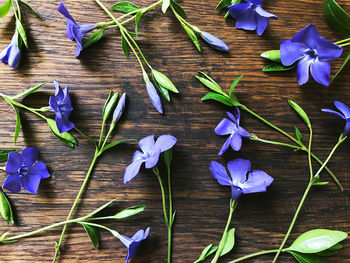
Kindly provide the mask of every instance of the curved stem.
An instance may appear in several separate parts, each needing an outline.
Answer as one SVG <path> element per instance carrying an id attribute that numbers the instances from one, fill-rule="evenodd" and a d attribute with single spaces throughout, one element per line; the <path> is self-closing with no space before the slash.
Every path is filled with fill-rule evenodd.
<path id="1" fill-rule="evenodd" d="M 293 148 L 299 150 L 301 149 L 300 146 L 297 146 L 281 142 L 272 141 L 263 139 L 260 138 L 255 135 L 254 135 L 249 138 L 254 141 L 259 141 L 263 143 L 271 144 L 276 145 L 285 146 L 291 148 Z"/>
<path id="2" fill-rule="evenodd" d="M 170 168 L 169 166 L 167 170 L 168 174 L 168 189 L 169 207 L 169 218 L 168 237 L 168 263 L 172 262 L 171 261 L 171 255 L 172 249 L 171 251 L 172 245 L 172 228 L 174 216 L 173 213 L 172 195 L 171 178 L 171 173 Z"/>
<path id="3" fill-rule="evenodd" d="M 242 257 L 229 262 L 227 263 L 235 263 L 243 261 L 247 259 L 253 258 L 258 256 L 268 254 L 275 253 L 279 250 L 275 249 L 273 250 L 267 250 L 254 253 Z M 285 248 L 283 251 L 282 249 L 282 252 L 286 252 Z"/>
<path id="4" fill-rule="evenodd" d="M 99 155 L 98 156 L 98 152 L 96 151 L 92 161 L 89 169 L 86 175 L 84 180 L 71 208 L 66 220 L 69 221 L 81 196 L 84 191 L 94 167 Z M 52 261 L 53 263 L 56 262 L 57 258 L 63 239 L 67 226 L 67 224 L 65 224 L 61 233 L 60 239 L 55 248 L 55 253 Z"/>
<path id="5" fill-rule="evenodd" d="M 31 112 L 44 119 L 45 121 L 47 118 L 45 116 L 38 112 L 36 110 L 26 106 L 20 103 L 15 100 L 14 100 L 7 96 L 2 94 L 1 96 L 3 97 L 5 101 L 6 101 L 11 105 L 15 105 L 19 107 L 27 110 Z"/>
<path id="6" fill-rule="evenodd" d="M 349 46 L 350 44 L 350 42 L 342 44 L 338 45 L 341 47 Z"/>
<path id="7" fill-rule="evenodd" d="M 350 38 L 349 38 L 335 42 L 335 44 L 339 45 L 339 44 L 350 41 Z"/>
<path id="8" fill-rule="evenodd" d="M 166 226 L 169 227 L 169 220 L 167 215 L 165 197 L 165 193 L 161 177 L 160 176 L 159 171 L 156 167 L 155 169 L 154 167 L 153 172 L 156 176 L 159 182 L 160 188 L 161 188 L 162 202 L 164 217 Z"/>
<path id="9" fill-rule="evenodd" d="M 97 149 L 97 145 L 95 141 L 90 136 L 83 132 L 79 129 L 76 127 L 74 127 L 75 130 L 84 137 L 94 144 Z"/>

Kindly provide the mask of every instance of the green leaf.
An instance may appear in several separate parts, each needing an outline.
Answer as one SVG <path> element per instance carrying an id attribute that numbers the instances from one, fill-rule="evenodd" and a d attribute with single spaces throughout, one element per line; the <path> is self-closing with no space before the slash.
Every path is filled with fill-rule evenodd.
<path id="1" fill-rule="evenodd" d="M 144 205 L 137 205 L 139 206 L 135 206 L 127 208 L 116 214 L 114 216 L 115 219 L 125 219 L 131 217 L 144 211 L 144 210 L 146 206 Z"/>
<path id="2" fill-rule="evenodd" d="M 235 242 L 235 228 L 231 228 L 227 233 L 227 235 L 222 252 L 221 251 L 220 257 L 228 253 L 233 249 Z"/>
<path id="3" fill-rule="evenodd" d="M 11 7 L 11 0 L 7 0 L 1 7 L 0 5 L 0 18 L 5 17 L 8 13 Z"/>
<path id="4" fill-rule="evenodd" d="M 85 224 L 81 222 L 80 224 L 83 225 L 83 226 L 89 237 L 95 249 L 97 249 L 99 244 L 100 238 L 100 236 L 98 228 L 95 227 L 87 224 Z"/>
<path id="5" fill-rule="evenodd" d="M 326 182 L 320 181 L 320 177 L 318 174 L 317 176 L 313 178 L 312 183 L 313 186 L 321 186 L 326 185 L 330 182 Z"/>
<path id="6" fill-rule="evenodd" d="M 210 78 L 206 78 L 199 76 L 195 76 L 200 82 L 208 88 L 215 92 L 220 94 L 226 97 L 227 97 L 227 95 L 217 83 Z M 205 73 L 200 73 L 203 74 Z"/>
<path id="7" fill-rule="evenodd" d="M 171 0 L 163 0 L 162 7 L 162 12 L 165 13 L 166 13 L 166 12 L 169 7 L 171 2 L 169 1 Z"/>
<path id="8" fill-rule="evenodd" d="M 310 129 L 311 128 L 311 124 L 309 118 L 305 112 L 298 104 L 291 100 L 288 100 L 288 101 L 290 105 L 299 115 L 307 125 Z"/>
<path id="9" fill-rule="evenodd" d="M 199 76 L 208 80 L 218 87 L 221 91 L 222 89 L 216 81 L 208 75 L 203 72 L 199 71 L 197 72 L 201 75 Z"/>
<path id="10" fill-rule="evenodd" d="M 173 151 L 174 150 L 170 149 L 168 150 L 164 152 L 163 151 L 163 155 L 164 161 L 167 167 L 167 169 L 171 169 L 170 168 L 172 161 L 173 155 Z"/>
<path id="11" fill-rule="evenodd" d="M 337 243 L 337 244 L 328 249 L 324 251 L 318 252 L 317 255 L 322 256 L 331 256 L 335 254 L 341 249 L 343 248 L 343 245 L 339 243 Z"/>
<path id="12" fill-rule="evenodd" d="M 348 13 L 334 0 L 325 0 L 324 3 L 324 13 L 326 20 L 330 25 L 333 29 L 340 33 L 347 35 L 350 35 L 350 17 Z"/>
<path id="13" fill-rule="evenodd" d="M 126 58 L 129 58 L 130 56 L 130 51 L 128 43 L 123 35 L 122 36 L 121 40 L 122 42 L 122 49 Z"/>
<path id="14" fill-rule="evenodd" d="M 105 151 L 118 145 L 125 142 L 134 141 L 138 141 L 135 139 L 122 139 L 124 140 L 119 140 L 115 142 L 111 143 L 104 147 L 102 151 L 104 152 Z"/>
<path id="15" fill-rule="evenodd" d="M 105 121 L 109 118 L 110 114 L 114 111 L 115 106 L 116 106 L 119 94 L 118 92 L 117 92 L 113 94 L 113 91 L 110 91 L 109 97 L 108 97 L 106 102 L 105 103 L 104 108 L 102 113 L 103 119 L 103 121 Z"/>
<path id="16" fill-rule="evenodd" d="M 210 92 L 204 96 L 201 100 L 203 101 L 213 99 L 211 100 L 215 100 L 222 103 L 223 104 L 229 106 L 233 106 L 233 105 L 230 100 L 226 97 L 220 94 L 214 92 Z"/>
<path id="17" fill-rule="evenodd" d="M 270 64 L 265 67 L 264 66 L 263 72 L 273 72 L 288 71 L 293 69 L 297 66 L 294 64 L 290 66 L 283 66 L 282 64 L 278 63 L 273 63 L 271 64 Z"/>
<path id="18" fill-rule="evenodd" d="M 12 210 L 10 203 L 7 198 L 5 194 L 1 191 L 0 192 L 0 212 L 2 216 L 8 224 L 10 224 L 8 223 L 14 224 L 14 222 Z"/>
<path id="19" fill-rule="evenodd" d="M 230 88 L 229 92 L 229 96 L 231 96 L 231 95 L 234 91 L 234 89 L 242 78 L 243 76 L 242 74 L 241 76 L 235 79 Z"/>
<path id="20" fill-rule="evenodd" d="M 225 8 L 231 5 L 232 5 L 232 0 L 221 0 L 217 6 L 216 8 L 217 10 Z"/>
<path id="21" fill-rule="evenodd" d="M 186 19 L 188 18 L 186 12 L 184 10 L 176 1 L 172 0 L 171 0 L 171 4 L 174 9 L 178 15 L 179 15 L 183 18 Z"/>
<path id="22" fill-rule="evenodd" d="M 343 63 L 339 70 L 337 72 L 332 79 L 331 82 L 333 82 L 333 81 L 342 71 L 348 63 L 350 60 L 350 51 L 345 58 Z"/>
<path id="23" fill-rule="evenodd" d="M 107 207 L 115 201 L 117 200 L 115 199 L 112 200 L 99 207 L 92 212 L 85 216 L 83 217 L 85 218 L 89 218 L 93 216 Z"/>
<path id="24" fill-rule="evenodd" d="M 156 70 L 152 70 L 152 74 L 153 78 L 158 85 L 162 87 L 175 93 L 179 93 L 178 89 L 175 86 L 172 82 L 167 76 L 160 72 Z"/>
<path id="25" fill-rule="evenodd" d="M 88 39 L 87 39 L 83 45 L 83 49 L 85 49 L 89 47 L 100 40 L 103 36 L 105 29 L 104 28 L 97 30 L 97 31 L 90 35 Z"/>
<path id="26" fill-rule="evenodd" d="M 204 260 L 209 256 L 215 252 L 219 248 L 216 246 L 214 246 L 211 244 L 209 245 L 203 249 L 200 256 L 194 263 L 196 263 L 200 262 Z"/>
<path id="27" fill-rule="evenodd" d="M 110 7 L 114 10 L 118 12 L 124 13 L 128 13 L 133 12 L 141 8 L 138 7 L 138 6 L 131 2 L 120 2 Z"/>
<path id="28" fill-rule="evenodd" d="M 287 251 L 300 263 L 324 263 L 325 261 L 320 257 L 316 255 L 312 254 L 302 254 L 297 252 L 291 251 Z"/>
<path id="29" fill-rule="evenodd" d="M 49 82 L 45 82 L 43 83 L 42 83 L 34 87 L 28 89 L 23 92 L 12 97 L 11 98 L 11 99 L 15 99 L 13 100 L 23 97 L 25 97 L 35 92 L 48 83 Z"/>
<path id="30" fill-rule="evenodd" d="M 137 38 L 139 36 L 138 32 L 138 28 L 141 20 L 142 14 L 143 16 L 143 11 L 140 11 L 136 13 L 135 22 L 135 34 Z"/>
<path id="31" fill-rule="evenodd" d="M 187 26 L 187 25 L 182 22 L 181 23 L 181 24 L 184 29 L 192 41 L 195 45 L 198 51 L 201 52 L 201 47 L 198 39 L 196 35 L 192 29 Z"/>
<path id="32" fill-rule="evenodd" d="M 315 229 L 307 232 L 298 237 L 288 249 L 288 251 L 290 250 L 302 253 L 310 254 L 311 253 L 317 253 L 328 249 L 347 238 L 347 233 L 340 231 L 331 230 L 323 229 Z"/>
<path id="33" fill-rule="evenodd" d="M 16 124 L 14 138 L 14 144 L 16 144 L 19 134 L 21 126 L 21 121 L 18 109 L 14 106 L 11 103 L 11 105 L 15 111 L 16 113 Z"/>
<path id="34" fill-rule="evenodd" d="M 27 49 L 28 49 L 28 42 L 26 34 L 22 24 L 18 19 L 16 22 L 16 30 L 20 36 L 24 43 Z"/>
<path id="35" fill-rule="evenodd" d="M 168 90 L 158 85 L 158 84 L 156 81 L 156 85 L 158 89 L 165 99 L 169 102 L 170 102 L 170 95 Z"/>
<path id="36" fill-rule="evenodd" d="M 48 118 L 46 120 L 48 124 L 49 127 L 54 135 L 64 144 L 69 147 L 73 148 L 76 143 L 77 145 L 77 142 L 75 138 L 68 132 L 60 133 L 57 128 L 57 126 L 55 120 Z"/>
<path id="37" fill-rule="evenodd" d="M 276 62 L 280 64 L 282 64 L 280 56 L 280 50 L 268 50 L 270 51 L 263 52 L 261 55 L 261 56 L 274 62 Z"/>
<path id="38" fill-rule="evenodd" d="M 18 152 L 18 150 L 16 149 L 3 150 L 5 149 L 1 150 L 0 151 L 0 162 L 6 162 L 8 159 L 8 154 L 11 152 Z"/>
<path id="39" fill-rule="evenodd" d="M 302 135 L 298 128 L 295 126 L 295 131 L 297 140 L 300 142 L 302 142 Z"/>
<path id="40" fill-rule="evenodd" d="M 32 13 L 38 18 L 43 21 L 45 20 L 30 4 L 23 0 L 20 0 L 19 3 L 24 5 L 28 8 L 29 8 Z"/>

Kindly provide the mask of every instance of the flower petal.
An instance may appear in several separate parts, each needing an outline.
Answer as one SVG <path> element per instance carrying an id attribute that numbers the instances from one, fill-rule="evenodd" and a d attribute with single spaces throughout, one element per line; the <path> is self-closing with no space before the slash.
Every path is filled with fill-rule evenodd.
<path id="1" fill-rule="evenodd" d="M 247 173 L 251 168 L 251 164 L 249 160 L 241 159 L 235 159 L 231 161 L 230 160 L 227 164 L 227 167 L 230 173 L 232 179 L 233 185 L 238 186 L 240 186 L 247 178 Z"/>
<path id="2" fill-rule="evenodd" d="M 346 105 L 343 103 L 339 101 L 335 101 L 334 103 L 337 109 L 343 113 L 346 118 L 350 118 L 350 108 Z"/>
<path id="3" fill-rule="evenodd" d="M 268 12 L 261 7 L 262 6 L 257 6 L 255 10 L 257 14 L 258 14 L 263 17 L 268 18 L 272 18 L 277 19 L 277 16 L 273 14 Z"/>
<path id="4" fill-rule="evenodd" d="M 249 2 L 257 6 L 263 5 L 262 4 L 262 0 L 247 0 L 247 2 Z"/>
<path id="5" fill-rule="evenodd" d="M 251 6 L 251 4 L 247 3 L 238 3 L 233 5 L 232 5 L 228 7 L 229 12 L 231 16 L 235 19 L 237 19 L 239 15 Z"/>
<path id="6" fill-rule="evenodd" d="M 317 57 L 311 64 L 311 73 L 314 79 L 319 83 L 323 85 L 328 86 L 330 82 L 330 75 L 331 67 L 329 62 L 320 61 Z"/>
<path id="7" fill-rule="evenodd" d="M 226 43 L 217 37 L 207 32 L 201 31 L 200 34 L 203 39 L 204 40 L 213 48 L 218 50 L 228 52 L 229 50 L 229 48 Z"/>
<path id="8" fill-rule="evenodd" d="M 233 150 L 238 151 L 241 149 L 242 144 L 242 140 L 241 135 L 237 132 L 235 132 L 232 136 L 230 143 L 231 146 Z"/>
<path id="9" fill-rule="evenodd" d="M 126 184 L 130 182 L 139 172 L 141 166 L 144 161 L 145 160 L 138 160 L 140 161 L 133 162 L 127 167 L 125 171 L 123 180 L 124 184 Z"/>
<path id="10" fill-rule="evenodd" d="M 231 133 L 235 132 L 236 128 L 235 124 L 231 121 L 225 118 L 216 126 L 215 131 L 216 134 L 221 136 L 224 135 L 233 134 Z"/>
<path id="11" fill-rule="evenodd" d="M 255 30 L 257 27 L 257 22 L 255 18 L 255 12 L 254 8 L 250 7 L 247 9 L 239 15 L 236 21 L 236 27 L 240 29 L 251 30 Z"/>
<path id="12" fill-rule="evenodd" d="M 45 164 L 42 162 L 40 161 L 36 163 L 33 166 L 28 169 L 28 171 L 27 175 L 30 176 L 35 175 L 39 175 L 41 179 L 47 178 L 51 176 L 50 175 Z"/>
<path id="13" fill-rule="evenodd" d="M 21 186 L 20 181 L 21 183 L 21 178 L 19 174 L 20 173 L 14 173 L 10 175 L 6 178 L 6 179 L 2 187 L 8 190 L 13 193 L 17 193 L 21 191 Z"/>
<path id="14" fill-rule="evenodd" d="M 240 111 L 238 107 L 234 107 L 234 109 L 233 114 L 229 112 L 226 112 L 226 114 L 230 117 L 233 122 L 239 125 L 240 121 Z"/>
<path id="15" fill-rule="evenodd" d="M 17 173 L 20 168 L 21 168 L 23 163 L 23 159 L 22 155 L 16 152 L 10 152 L 8 155 L 8 160 L 5 169 L 7 174 Z"/>
<path id="16" fill-rule="evenodd" d="M 129 248 L 131 243 L 134 241 L 130 238 L 126 236 L 122 235 L 121 234 L 119 239 L 123 244 L 126 248 Z"/>
<path id="17" fill-rule="evenodd" d="M 157 150 L 151 154 L 152 155 L 148 157 L 145 161 L 145 165 L 146 169 L 148 169 L 152 168 L 156 166 L 159 160 L 159 158 L 161 151 L 159 149 L 155 149 Z"/>
<path id="18" fill-rule="evenodd" d="M 227 151 L 228 148 L 230 144 L 232 138 L 232 134 L 231 136 L 229 136 L 223 145 L 218 154 L 220 156 Z"/>
<path id="19" fill-rule="evenodd" d="M 239 126 L 238 129 L 238 134 L 239 132 L 240 136 L 245 137 L 249 137 L 252 135 L 250 133 L 243 128 Z"/>
<path id="20" fill-rule="evenodd" d="M 22 176 L 21 181 L 22 183 L 22 187 L 26 190 L 33 194 L 36 194 L 40 183 L 41 177 L 40 175 L 36 174 L 32 175 Z"/>
<path id="21" fill-rule="evenodd" d="M 210 166 L 209 168 L 213 176 L 218 182 L 219 184 L 228 186 L 232 185 L 232 181 L 227 174 L 227 172 L 224 166 L 219 163 L 215 161 L 211 161 Z"/>
<path id="22" fill-rule="evenodd" d="M 10 67 L 17 68 L 19 66 L 21 59 L 21 52 L 17 44 L 12 44 L 12 47 L 9 54 L 8 60 L 8 64 Z"/>
<path id="23" fill-rule="evenodd" d="M 138 145 L 142 150 L 144 153 L 151 152 L 153 150 L 155 142 L 154 139 L 154 135 L 150 135 L 144 138 L 139 141 Z"/>
<path id="24" fill-rule="evenodd" d="M 348 136 L 350 133 L 350 119 L 347 119 L 345 127 L 343 133 L 344 136 Z"/>
<path id="25" fill-rule="evenodd" d="M 177 141 L 177 140 L 174 136 L 170 135 L 162 135 L 160 136 L 159 136 L 154 145 L 154 149 L 158 150 L 159 148 L 160 152 L 162 152 L 166 151 L 170 149 L 174 146 Z"/>
<path id="26" fill-rule="evenodd" d="M 336 111 L 328 109 L 321 109 L 321 111 L 335 115 L 345 120 L 346 119 L 345 116 Z"/>
<path id="27" fill-rule="evenodd" d="M 58 6 L 58 11 L 68 19 L 75 23 L 76 24 L 75 20 L 74 19 L 71 15 L 68 10 L 65 6 L 63 2 L 61 0 L 59 7 Z"/>
<path id="28" fill-rule="evenodd" d="M 341 47 L 326 39 L 322 37 L 321 36 L 317 42 L 316 51 L 317 49 L 317 55 L 320 60 L 327 61 L 336 59 L 340 57 L 343 51 L 342 47 Z"/>
<path id="29" fill-rule="evenodd" d="M 259 36 L 261 36 L 263 34 L 269 23 L 269 18 L 256 14 L 255 16 L 256 18 L 257 23 L 257 27 L 256 31 Z"/>
<path id="30" fill-rule="evenodd" d="M 309 79 L 310 64 L 311 64 L 314 59 L 308 56 L 306 56 L 298 62 L 297 68 L 297 72 L 298 84 L 301 85 L 305 84 Z"/>
<path id="31" fill-rule="evenodd" d="M 143 160 L 143 158 L 145 155 L 145 154 L 137 150 L 134 152 L 134 153 L 133 157 L 132 162 L 137 162 L 135 161 Z"/>
<path id="32" fill-rule="evenodd" d="M 61 133 L 63 133 L 69 131 L 75 127 L 74 123 L 70 121 L 65 116 L 56 113 L 56 118 L 55 118 L 58 131 Z"/>
<path id="33" fill-rule="evenodd" d="M 40 147 L 30 147 L 28 148 L 27 148 L 22 151 L 23 161 L 25 165 L 29 167 L 33 165 L 39 158 Z"/>
<path id="34" fill-rule="evenodd" d="M 306 52 L 308 48 L 303 43 L 299 42 L 294 42 L 290 40 L 286 40 L 281 43 L 280 48 L 280 55 L 282 63 L 285 66 L 289 66 L 293 64 L 297 61 L 305 57 L 305 52 Z"/>
<path id="35" fill-rule="evenodd" d="M 260 192 L 265 192 L 267 187 L 268 186 L 272 183 L 274 179 L 270 176 L 264 172 L 259 170 L 252 170 L 248 175 L 248 179 L 244 182 L 242 186 L 242 190 L 244 194 Z"/>
<path id="36" fill-rule="evenodd" d="M 163 112 L 162 103 L 160 98 L 152 82 L 148 81 L 146 83 L 146 89 L 148 93 L 149 97 L 150 100 L 153 105 L 160 114 L 164 113 Z"/>
<path id="37" fill-rule="evenodd" d="M 0 54 L 0 61 L 3 63 L 8 63 L 8 61 L 9 55 L 11 51 L 11 47 L 12 47 L 10 43 L 9 45 L 8 45 L 4 48 L 2 50 Z"/>
<path id="38" fill-rule="evenodd" d="M 316 49 L 319 38 L 320 37 L 318 32 L 316 28 L 313 24 L 310 24 L 304 28 L 295 35 L 290 41 L 297 42 L 305 43 L 308 48 Z"/>

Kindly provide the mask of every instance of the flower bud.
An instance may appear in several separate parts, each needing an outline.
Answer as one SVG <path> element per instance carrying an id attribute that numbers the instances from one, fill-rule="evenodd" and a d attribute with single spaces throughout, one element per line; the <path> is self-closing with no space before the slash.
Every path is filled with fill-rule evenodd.
<path id="1" fill-rule="evenodd" d="M 0 212 L 2 216 L 8 224 L 11 223 L 13 224 L 14 222 L 13 218 L 12 209 L 10 204 L 5 194 L 1 191 L 0 192 Z"/>
<path id="2" fill-rule="evenodd" d="M 118 99 L 119 93 L 117 92 L 113 94 L 113 92 L 111 92 L 110 95 L 107 100 L 104 107 L 102 115 L 103 117 L 103 121 L 106 121 L 109 117 L 115 107 L 116 104 Z"/>
<path id="3" fill-rule="evenodd" d="M 114 111 L 113 116 L 112 123 L 116 123 L 119 120 L 123 113 L 125 106 L 126 97 L 126 93 L 123 93 L 123 94 L 120 99 Z"/>
<path id="4" fill-rule="evenodd" d="M 200 30 L 200 34 L 204 41 L 205 41 L 213 48 L 218 50 L 227 52 L 229 51 L 229 47 L 227 46 L 225 42 L 213 35 L 207 32 L 201 31 Z"/>

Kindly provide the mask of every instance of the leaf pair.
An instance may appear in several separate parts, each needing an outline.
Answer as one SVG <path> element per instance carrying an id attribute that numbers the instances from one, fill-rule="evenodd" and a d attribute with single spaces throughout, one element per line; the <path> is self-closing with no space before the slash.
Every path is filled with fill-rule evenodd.
<path id="1" fill-rule="evenodd" d="M 274 62 L 264 67 L 263 72 L 271 72 L 288 71 L 293 69 L 296 67 L 296 63 L 290 66 L 284 66 L 281 61 L 280 54 L 280 50 L 271 50 L 264 52 L 260 55 L 263 57 Z"/>
<path id="2" fill-rule="evenodd" d="M 10 203 L 7 198 L 5 194 L 0 190 L 0 213 L 6 222 L 9 224 L 9 223 L 14 224 L 14 221 L 12 209 Z"/>

